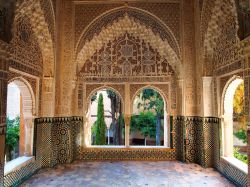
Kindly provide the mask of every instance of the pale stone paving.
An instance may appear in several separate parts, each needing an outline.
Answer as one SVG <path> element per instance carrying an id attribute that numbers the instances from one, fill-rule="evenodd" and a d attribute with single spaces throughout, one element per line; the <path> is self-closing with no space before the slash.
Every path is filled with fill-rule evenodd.
<path id="1" fill-rule="evenodd" d="M 44 169 L 40 171 L 20 186 L 23 187 L 42 187 L 46 186 L 57 187 L 69 186 L 74 187 L 80 186 L 89 187 L 132 187 L 138 187 L 142 186 L 153 187 L 220 187 L 230 187 L 235 185 L 232 184 L 218 172 L 211 168 L 205 169 L 196 164 L 185 164 L 180 162 L 170 161 L 149 162 L 145 161 L 132 161 L 110 162 L 84 162 L 76 161 L 71 164 L 59 165 L 54 168 Z"/>

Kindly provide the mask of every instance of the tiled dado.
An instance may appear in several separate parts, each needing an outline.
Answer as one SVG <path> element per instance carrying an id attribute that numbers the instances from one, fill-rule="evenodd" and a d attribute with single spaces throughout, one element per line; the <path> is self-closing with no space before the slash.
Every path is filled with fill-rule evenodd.
<path id="1" fill-rule="evenodd" d="M 79 154 L 80 150 L 80 142 L 79 138 L 80 138 L 81 129 L 83 122 L 82 117 L 57 117 L 53 118 L 39 118 L 35 119 L 34 153 L 40 163 L 41 167 L 52 167 L 59 163 L 69 163 L 76 159 Z"/>
<path id="2" fill-rule="evenodd" d="M 197 116 L 177 116 L 170 119 L 173 124 L 173 129 L 175 130 L 170 132 L 173 133 L 173 139 L 175 140 L 173 143 L 173 147 L 176 148 L 177 155 L 177 159 L 186 162 L 196 163 L 201 165 L 204 167 L 213 167 L 216 163 L 216 159 L 218 159 L 219 153 L 219 126 L 220 122 L 219 118 L 212 117 L 208 117 L 204 118 Z"/>
<path id="3" fill-rule="evenodd" d="M 229 164 L 221 161 L 220 156 L 220 143 L 219 138 L 220 126 L 220 122 L 218 118 L 187 117 L 181 116 L 171 117 L 170 134 L 171 134 L 170 141 L 171 148 L 115 148 L 81 148 L 79 142 L 79 137 L 83 135 L 82 129 L 83 121 L 83 117 L 67 117 L 45 118 L 39 118 L 35 119 L 34 137 L 34 151 L 35 161 L 20 169 L 5 176 L 5 182 L 6 186 L 18 184 L 33 173 L 41 168 L 52 167 L 59 163 L 69 163 L 75 160 L 89 161 L 102 160 L 107 160 L 111 161 L 116 160 L 149 160 L 153 161 L 162 160 L 179 160 L 189 162 L 195 162 L 205 167 L 215 167 L 235 183 L 243 185 L 246 183 L 246 176 Z M 242 181 L 241 183 L 237 181 Z"/>
<path id="4" fill-rule="evenodd" d="M 248 181 L 248 174 L 242 171 L 238 168 L 236 167 L 231 163 L 230 163 L 226 160 L 222 158 L 221 158 L 219 163 L 216 169 L 237 186 L 247 187 Z"/>
<path id="5" fill-rule="evenodd" d="M 175 149 L 165 148 L 83 148 L 80 155 L 79 159 L 81 160 L 88 161 L 99 160 L 97 161 L 107 160 L 111 161 L 122 160 L 148 160 L 152 161 L 165 160 L 176 160 L 176 153 Z"/>
<path id="6" fill-rule="evenodd" d="M 219 147 L 217 141 L 219 141 L 219 118 L 212 118 L 190 117 L 177 116 L 171 118 L 170 131 L 170 142 L 171 148 L 90 148 L 80 148 L 79 142 L 78 138 L 84 134 L 80 131 L 83 124 L 82 118 L 80 117 L 37 118 L 35 121 L 35 129 L 34 152 L 42 167 L 51 167 L 59 163 L 69 163 L 76 159 L 85 160 L 179 160 L 189 162 L 195 162 L 205 167 L 210 167 L 214 165 L 215 158 L 219 151 Z"/>

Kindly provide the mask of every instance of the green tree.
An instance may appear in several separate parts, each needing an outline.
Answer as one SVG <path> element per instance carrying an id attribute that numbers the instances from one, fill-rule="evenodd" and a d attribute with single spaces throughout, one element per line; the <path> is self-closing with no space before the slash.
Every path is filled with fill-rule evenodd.
<path id="1" fill-rule="evenodd" d="M 94 94 L 91 98 L 91 105 L 97 98 L 97 92 L 95 93 Z"/>
<path id="2" fill-rule="evenodd" d="M 119 120 L 119 119 L 121 115 L 121 109 L 122 111 L 121 104 L 121 100 L 120 98 L 114 91 L 110 90 L 106 90 L 109 100 L 110 98 L 111 104 L 111 111 L 110 111 L 112 119 L 112 123 L 111 125 L 113 133 L 113 141 L 114 145 L 121 145 L 122 143 L 122 129 L 123 125 L 121 120 Z M 119 118 L 118 116 L 115 116 L 119 114 Z"/>
<path id="3" fill-rule="evenodd" d="M 131 126 L 130 130 L 133 132 L 136 132 L 134 131 L 139 130 L 144 137 L 144 144 L 147 145 L 147 137 L 154 138 L 155 138 L 156 130 L 156 120 L 155 116 L 152 112 L 148 111 L 144 112 L 142 112 L 138 115 L 133 115 L 131 119 Z"/>
<path id="4" fill-rule="evenodd" d="M 13 151 L 18 144 L 20 135 L 20 127 L 19 129 L 20 123 L 20 118 L 18 115 L 16 118 L 12 120 L 7 117 L 6 123 L 7 123 L 6 141 L 5 143 L 6 147 L 5 151 L 6 151 L 5 153 L 7 157 L 7 161 L 13 160 L 11 152 Z"/>
<path id="5" fill-rule="evenodd" d="M 243 141 L 243 143 L 247 143 L 246 128 L 247 128 L 244 117 L 244 85 L 242 82 L 237 88 L 234 95 L 233 105 L 233 109 L 234 121 L 235 121 L 239 122 L 237 129 L 237 131 L 233 133 L 237 138 Z"/>
<path id="6" fill-rule="evenodd" d="M 243 125 L 244 121 L 244 85 L 242 82 L 237 88 L 234 95 L 233 104 L 233 108 L 234 120 L 235 120 L 241 123 L 241 126 L 245 126 Z"/>
<path id="7" fill-rule="evenodd" d="M 156 91 L 152 89 L 144 89 L 141 94 L 140 97 L 140 98 L 143 102 L 138 103 L 138 108 L 143 107 L 145 111 L 146 110 L 151 111 L 153 110 L 155 112 L 156 116 L 156 131 L 155 135 L 156 141 L 156 145 L 160 145 L 161 135 L 161 118 L 164 114 L 164 102 L 160 94 Z"/>
<path id="8" fill-rule="evenodd" d="M 244 85 L 242 82 L 237 88 L 234 95 L 233 106 L 234 114 L 243 114 L 244 112 Z"/>
<path id="9" fill-rule="evenodd" d="M 96 124 L 97 126 L 96 130 L 95 145 L 105 145 L 106 143 L 106 125 L 104 119 L 104 109 L 103 100 L 103 96 L 104 95 L 100 94 L 98 99 L 97 118 Z"/>

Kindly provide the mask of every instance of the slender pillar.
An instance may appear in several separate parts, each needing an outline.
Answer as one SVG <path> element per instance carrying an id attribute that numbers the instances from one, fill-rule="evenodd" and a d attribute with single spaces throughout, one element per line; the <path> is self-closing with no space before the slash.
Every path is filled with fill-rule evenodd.
<path id="1" fill-rule="evenodd" d="M 222 154 L 226 157 L 232 157 L 233 155 L 233 135 L 232 137 L 233 131 L 233 115 L 229 113 L 225 113 L 222 120 L 222 124 L 224 129 L 223 137 L 224 145 L 224 154 Z"/>
<path id="2" fill-rule="evenodd" d="M 209 117 L 213 116 L 213 83 L 212 85 L 213 78 L 211 77 L 204 77 L 202 78 L 203 84 L 203 99 L 202 97 L 203 103 L 203 116 L 205 117 Z"/>
<path id="3" fill-rule="evenodd" d="M 43 90 L 42 98 L 43 102 L 42 103 L 42 116 L 46 117 L 50 117 L 54 116 L 55 107 L 54 109 L 55 103 L 55 92 L 54 81 L 54 77 L 43 77 L 42 84 L 43 82 L 43 87 L 42 92 Z"/>
<path id="4" fill-rule="evenodd" d="M 0 186 L 3 186 L 4 178 L 4 168 L 5 154 L 4 149 L 5 151 L 5 144 L 6 126 L 6 117 L 7 99 L 7 79 L 8 71 L 7 54 L 4 52 L 0 50 Z"/>
<path id="5" fill-rule="evenodd" d="M 89 146 L 90 144 L 91 146 L 91 127 L 89 127 L 89 123 L 88 121 L 90 113 L 88 113 L 88 106 L 86 91 L 86 83 L 83 83 L 82 88 L 82 102 L 83 106 L 82 104 L 83 121 L 83 125 L 82 129 L 83 133 L 82 132 L 83 136 L 81 138 L 82 142 L 81 140 L 81 145 L 85 147 Z"/>
<path id="6" fill-rule="evenodd" d="M 24 119 L 23 112 L 23 101 L 21 93 L 20 96 L 20 124 L 19 126 L 20 130 L 19 145 L 19 156 L 21 156 L 25 155 L 25 136 L 26 138 L 25 131 Z"/>
<path id="7" fill-rule="evenodd" d="M 32 148 L 33 142 L 33 135 L 34 121 L 33 117 L 29 117 L 24 120 L 25 132 L 25 156 L 32 156 L 33 154 L 33 146 Z"/>
<path id="8" fill-rule="evenodd" d="M 183 79 L 179 79 L 178 81 L 177 79 L 177 115 L 184 115 L 185 111 L 184 93 L 184 83 Z"/>
<path id="9" fill-rule="evenodd" d="M 130 134 L 130 125 L 131 109 L 130 92 L 130 85 L 129 83 L 125 83 L 125 97 L 124 102 L 125 102 L 124 104 L 125 114 L 124 118 L 125 116 L 125 146 L 127 147 L 129 146 Z"/>

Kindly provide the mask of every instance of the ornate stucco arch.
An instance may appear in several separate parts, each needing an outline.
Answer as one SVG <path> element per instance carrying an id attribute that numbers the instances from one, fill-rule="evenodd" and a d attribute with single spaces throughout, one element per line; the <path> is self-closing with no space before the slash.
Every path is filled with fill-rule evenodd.
<path id="1" fill-rule="evenodd" d="M 239 58 L 240 50 L 238 45 L 239 39 L 237 34 L 238 30 L 238 22 L 236 5 L 234 0 L 223 1 L 217 0 L 205 0 L 203 3 L 203 7 L 201 15 L 201 42 L 202 50 L 204 61 L 203 70 L 205 75 L 211 75 L 213 70 L 211 69 L 217 68 L 226 64 L 234 60 Z"/>
<path id="2" fill-rule="evenodd" d="M 29 115 L 26 117 L 31 117 L 36 115 L 36 101 L 35 97 L 34 92 L 29 82 L 22 77 L 16 77 L 8 81 L 8 83 L 13 83 L 17 85 L 20 90 L 21 94 L 23 98 L 23 112 L 27 115 Z"/>
<path id="3" fill-rule="evenodd" d="M 234 96 L 237 89 L 240 84 L 244 83 L 244 80 L 239 76 L 234 76 L 229 79 L 224 88 L 222 94 L 221 106 L 222 124 L 222 144 L 223 156 L 230 157 L 234 156 L 233 155 L 233 116 Z"/>
<path id="4" fill-rule="evenodd" d="M 75 56 L 78 68 L 78 72 L 82 68 L 86 60 L 92 56 L 94 52 L 100 50 L 102 46 L 110 41 L 112 41 L 127 32 L 133 34 L 134 37 L 137 37 L 146 42 L 151 44 L 153 48 L 158 50 L 161 56 L 166 58 L 169 62 L 169 63 L 179 76 L 180 69 L 180 49 L 176 39 L 175 38 L 170 29 L 157 18 L 151 14 L 145 11 L 136 8 L 128 7 L 124 7 L 115 9 L 103 14 L 94 20 L 83 32 L 76 46 L 76 52 Z"/>
<path id="5" fill-rule="evenodd" d="M 55 60 L 54 46 L 55 24 L 55 17 L 53 9 L 51 0 L 43 0 L 37 1 L 25 0 L 22 2 L 18 2 L 16 8 L 14 22 L 20 21 L 24 18 L 28 18 L 33 31 L 36 36 L 42 53 L 43 67 L 43 75 L 47 77 L 51 77 L 54 76 Z M 46 10 L 46 15 L 45 13 Z"/>
<path id="6" fill-rule="evenodd" d="M 20 96 L 21 94 L 22 99 L 20 102 L 22 105 L 20 112 L 20 142 L 19 142 L 22 146 L 21 156 L 26 155 L 32 155 L 33 149 L 33 127 L 34 129 L 33 121 L 36 116 L 37 116 L 36 105 L 37 107 L 36 99 L 34 94 L 34 90 L 33 90 L 31 85 L 30 84 L 25 78 L 21 77 L 14 77 L 14 78 L 8 81 L 8 83 L 13 83 L 17 86 L 20 91 Z"/>

